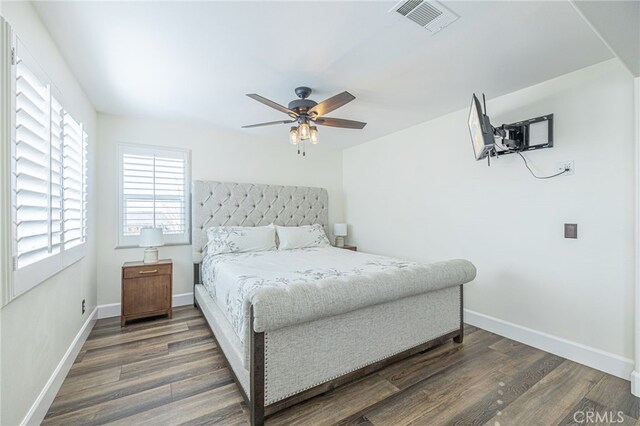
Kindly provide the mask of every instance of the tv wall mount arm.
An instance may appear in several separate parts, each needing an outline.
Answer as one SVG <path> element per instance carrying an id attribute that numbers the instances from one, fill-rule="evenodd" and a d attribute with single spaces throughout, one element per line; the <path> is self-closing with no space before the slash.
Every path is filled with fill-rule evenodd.
<path id="1" fill-rule="evenodd" d="M 509 124 L 504 124 L 497 128 L 492 126 L 494 137 L 501 139 L 500 145 L 504 148 L 499 150 L 494 147 L 489 156 L 494 157 L 508 154 L 553 147 L 553 128 L 554 114 L 549 114 Z M 542 123 L 547 122 L 547 137 L 546 141 L 532 141 L 530 128 L 532 124 Z"/>

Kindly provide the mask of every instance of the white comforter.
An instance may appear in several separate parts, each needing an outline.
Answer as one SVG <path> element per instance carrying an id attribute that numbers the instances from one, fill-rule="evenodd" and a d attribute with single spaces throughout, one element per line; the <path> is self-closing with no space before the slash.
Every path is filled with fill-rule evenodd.
<path id="1" fill-rule="evenodd" d="M 420 264 L 386 257 L 367 254 L 332 247 L 289 250 L 223 254 L 207 256 L 203 261 L 202 268 L 204 286 L 227 318 L 242 343 L 248 334 L 247 311 L 250 307 L 246 301 L 251 299 L 252 294 L 263 287 L 291 288 L 297 285 L 326 281 L 342 280 L 346 282 L 355 277 L 364 277 L 386 271 L 399 270 L 416 267 Z"/>

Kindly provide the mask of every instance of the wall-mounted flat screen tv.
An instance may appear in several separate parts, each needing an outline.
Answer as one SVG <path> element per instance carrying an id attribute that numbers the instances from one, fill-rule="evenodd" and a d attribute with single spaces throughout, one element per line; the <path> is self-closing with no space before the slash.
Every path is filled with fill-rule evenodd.
<path id="1" fill-rule="evenodd" d="M 468 121 L 469 128 L 476 160 L 480 160 L 487 157 L 493 149 L 495 144 L 493 132 L 489 119 L 483 112 L 479 99 L 473 94 Z"/>

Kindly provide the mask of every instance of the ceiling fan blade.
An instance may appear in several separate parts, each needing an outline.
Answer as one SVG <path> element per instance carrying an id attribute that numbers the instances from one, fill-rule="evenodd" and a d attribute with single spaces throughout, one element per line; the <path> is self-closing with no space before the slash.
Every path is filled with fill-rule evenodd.
<path id="1" fill-rule="evenodd" d="M 247 96 L 259 102 L 277 110 L 285 113 L 289 115 L 294 118 L 298 116 L 298 114 L 292 110 L 289 109 L 279 104 L 261 96 L 256 94 L 247 94 Z"/>
<path id="2" fill-rule="evenodd" d="M 326 126 L 343 128 L 358 129 L 363 129 L 367 123 L 351 120 L 337 118 L 325 117 L 320 117 L 314 120 L 316 124 Z"/>
<path id="3" fill-rule="evenodd" d="M 242 126 L 242 128 L 251 128 L 279 124 L 284 124 L 296 122 L 298 120 L 282 120 L 280 121 L 267 122 L 263 123 L 255 124 Z"/>
<path id="4" fill-rule="evenodd" d="M 346 91 L 325 100 L 321 102 L 309 110 L 309 113 L 314 113 L 318 116 L 322 116 L 341 107 L 355 99 L 355 96 Z"/>

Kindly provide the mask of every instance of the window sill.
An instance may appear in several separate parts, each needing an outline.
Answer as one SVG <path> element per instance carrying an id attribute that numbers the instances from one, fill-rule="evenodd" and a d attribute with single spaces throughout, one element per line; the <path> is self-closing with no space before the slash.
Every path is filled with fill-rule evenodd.
<path id="1" fill-rule="evenodd" d="M 183 243 L 166 243 L 162 246 L 160 246 L 157 248 L 176 246 L 187 246 L 191 245 L 191 242 L 185 242 Z M 137 248 L 141 249 L 144 247 L 140 247 L 137 245 L 118 245 L 113 248 L 117 250 L 124 249 L 132 249 Z"/>
<path id="2" fill-rule="evenodd" d="M 85 258 L 86 254 L 86 242 L 39 261 L 13 271 L 13 286 L 10 301 L 14 300 L 39 285 L 51 279 L 63 271 Z"/>

